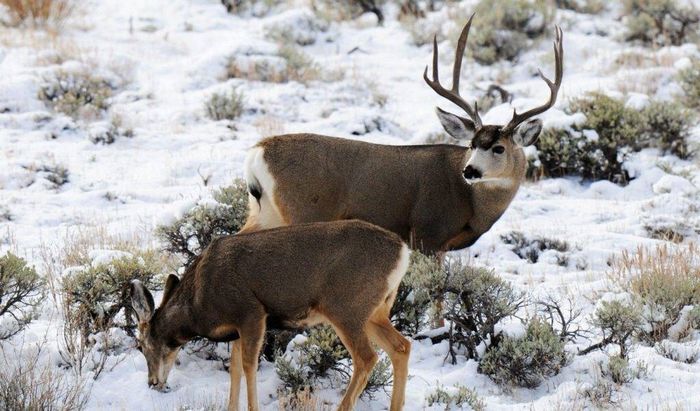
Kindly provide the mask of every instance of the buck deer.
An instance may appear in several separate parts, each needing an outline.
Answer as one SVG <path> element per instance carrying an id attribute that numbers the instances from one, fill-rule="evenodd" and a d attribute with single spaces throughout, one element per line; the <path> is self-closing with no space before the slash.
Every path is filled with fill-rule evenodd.
<path id="1" fill-rule="evenodd" d="M 400 410 L 403 404 L 411 343 L 390 324 L 389 313 L 401 280 L 407 269 L 410 250 L 396 234 L 366 222 L 354 220 L 325 223 L 312 223 L 214 239 L 186 271 L 181 281 L 174 274 L 168 278 L 160 307 L 155 310 L 153 296 L 138 280 L 131 284 L 132 305 L 137 315 L 140 347 L 147 360 L 149 385 L 159 389 L 164 387 L 180 347 L 196 335 L 217 341 L 228 341 L 241 337 L 234 346 L 241 351 L 232 353 L 232 362 L 240 359 L 246 379 L 249 410 L 257 410 L 256 374 L 258 358 L 265 330 L 266 320 L 292 327 L 306 327 L 321 323 L 330 323 L 351 355 L 354 367 L 352 377 L 339 409 L 350 410 L 367 383 L 369 373 L 378 360 L 371 341 L 389 354 L 394 374 L 391 410 Z M 229 410 L 237 410 L 240 376 L 232 363 Z"/>
<path id="2" fill-rule="evenodd" d="M 249 151 L 245 165 L 246 178 L 250 193 L 249 218 L 242 232 L 305 222 L 338 220 L 356 218 L 371 222 L 396 233 L 413 246 L 431 254 L 469 247 L 500 218 L 514 197 L 525 175 L 526 159 L 522 148 L 535 142 L 542 128 L 542 120 L 529 120 L 533 116 L 543 113 L 554 105 L 563 75 L 562 31 L 557 26 L 554 44 L 555 64 L 555 82 L 550 81 L 540 72 L 550 91 L 549 100 L 545 104 L 522 113 L 513 112 L 512 120 L 505 126 L 483 125 L 476 104 L 472 108 L 459 94 L 461 64 L 473 15 L 459 37 L 454 63 L 452 89 L 445 89 L 438 80 L 438 41 L 433 41 L 432 79 L 428 78 L 428 66 L 424 73 L 424 80 L 435 92 L 463 109 L 469 119 L 437 109 L 437 114 L 445 130 L 456 139 L 467 142 L 467 147 L 451 145 L 395 146 L 373 144 L 312 134 L 298 134 L 277 136 L 264 139 Z"/>

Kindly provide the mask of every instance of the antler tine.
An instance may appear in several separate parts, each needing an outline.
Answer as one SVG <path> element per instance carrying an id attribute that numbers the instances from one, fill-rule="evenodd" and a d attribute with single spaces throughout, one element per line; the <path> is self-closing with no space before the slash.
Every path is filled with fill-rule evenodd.
<path id="1" fill-rule="evenodd" d="M 550 97 L 547 103 L 543 105 L 519 114 L 513 109 L 513 116 L 509 123 L 504 128 L 504 130 L 512 130 L 526 120 L 534 116 L 545 112 L 555 104 L 558 92 L 562 82 L 563 74 L 563 33 L 560 27 L 556 25 L 555 32 L 554 50 L 555 58 L 555 78 L 554 82 L 544 76 L 541 70 L 538 70 L 539 75 L 546 83 L 550 90 Z"/>
<path id="2" fill-rule="evenodd" d="M 424 80 L 436 93 L 452 102 L 464 110 L 467 114 L 474 122 L 476 128 L 480 128 L 482 125 L 481 119 L 475 107 L 474 109 L 459 95 L 459 82 L 462 60 L 468 36 L 469 31 L 474 14 L 472 15 L 463 29 L 458 41 L 453 72 L 453 84 L 451 90 L 447 90 L 440 84 L 438 70 L 438 48 L 436 35 L 433 42 L 432 80 L 427 77 L 428 66 L 426 66 L 423 76 Z"/>

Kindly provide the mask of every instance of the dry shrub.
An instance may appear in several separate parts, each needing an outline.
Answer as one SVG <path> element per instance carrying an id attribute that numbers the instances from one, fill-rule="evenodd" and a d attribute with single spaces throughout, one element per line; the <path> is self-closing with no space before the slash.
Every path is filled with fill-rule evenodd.
<path id="1" fill-rule="evenodd" d="M 687 246 L 671 247 L 664 245 L 652 249 L 641 247 L 633 254 L 624 251 L 622 256 L 614 261 L 611 277 L 624 289 L 629 291 L 642 308 L 643 327 L 639 334 L 639 339 L 652 344 L 661 341 L 669 337 L 669 329 L 680 320 L 684 307 L 700 304 L 700 250 L 694 243 Z"/>
<path id="2" fill-rule="evenodd" d="M 12 20 L 10 23 L 14 25 L 26 24 L 32 27 L 43 27 L 50 26 L 57 29 L 61 28 L 65 22 L 74 12 L 77 4 L 75 0 L 0 0 L 0 4 L 6 7 Z"/>
<path id="3" fill-rule="evenodd" d="M 86 408 L 89 392 L 89 388 L 83 379 L 75 379 L 54 367 L 51 363 L 44 363 L 40 361 L 41 349 L 22 358 L 22 353 L 7 353 L 1 349 L 2 355 L 0 362 L 0 410 L 81 410 Z"/>
<path id="4" fill-rule="evenodd" d="M 332 409 L 321 402 L 318 397 L 313 394 L 312 388 L 307 387 L 295 392 L 284 393 L 280 393 L 279 398 L 279 410 L 284 411 L 292 410 L 297 411 L 324 411 Z"/>
<path id="5" fill-rule="evenodd" d="M 271 115 L 263 115 L 256 118 L 254 122 L 255 127 L 261 137 L 266 137 L 284 134 L 285 132 L 285 128 L 283 120 L 281 118 Z"/>
<path id="6" fill-rule="evenodd" d="M 96 117 L 110 107 L 110 99 L 116 89 L 116 85 L 106 79 L 94 74 L 87 69 L 82 69 L 74 71 L 69 71 L 61 69 L 54 72 L 44 78 L 44 82 L 39 89 L 38 98 L 55 110 L 75 118 L 84 116 L 91 117 Z"/>

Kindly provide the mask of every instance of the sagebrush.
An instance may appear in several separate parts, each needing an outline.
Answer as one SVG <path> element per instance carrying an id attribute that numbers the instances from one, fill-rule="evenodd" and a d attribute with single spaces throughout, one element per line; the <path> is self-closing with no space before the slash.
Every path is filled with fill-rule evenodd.
<path id="1" fill-rule="evenodd" d="M 0 340 L 5 340 L 19 333 L 33 320 L 36 310 L 40 305 L 45 294 L 44 289 L 45 283 L 33 267 L 27 265 L 25 260 L 9 252 L 0 258 Z"/>
<path id="2" fill-rule="evenodd" d="M 164 242 L 166 251 L 176 254 L 184 258 L 188 266 L 214 238 L 234 234 L 242 228 L 246 220 L 248 212 L 248 194 L 246 182 L 241 179 L 236 179 L 231 185 L 217 189 L 212 194 L 214 202 L 201 202 L 188 211 L 181 217 L 169 224 L 158 226 L 155 234 Z"/>
<path id="3" fill-rule="evenodd" d="M 675 102 L 652 101 L 640 111 L 626 106 L 623 100 L 607 96 L 600 93 L 594 93 L 572 100 L 568 109 L 570 113 L 582 112 L 587 118 L 584 124 L 562 129 L 544 129 L 535 145 L 538 150 L 537 156 L 530 164 L 528 171 L 529 177 L 559 177 L 567 175 L 574 175 L 593 180 L 605 179 L 620 184 L 626 184 L 631 178 L 624 166 L 625 161 L 630 153 L 639 151 L 645 148 L 656 148 L 684 159 L 691 155 L 688 145 L 690 130 L 695 122 L 695 116 L 680 104 Z"/>

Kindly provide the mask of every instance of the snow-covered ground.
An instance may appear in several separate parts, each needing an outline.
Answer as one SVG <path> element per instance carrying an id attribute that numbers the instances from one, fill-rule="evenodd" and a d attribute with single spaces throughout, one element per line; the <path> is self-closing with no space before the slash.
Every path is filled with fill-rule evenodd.
<path id="1" fill-rule="evenodd" d="M 41 268 L 41 246 L 59 244 L 78 227 L 102 227 L 112 234 L 138 235 L 150 242 L 154 226 L 193 201 L 209 195 L 211 187 L 226 185 L 243 174 L 242 162 L 247 149 L 268 132 L 311 132 L 390 144 L 418 144 L 440 129 L 433 107 L 451 108 L 424 84 L 421 72 L 430 59 L 431 46 L 416 47 L 396 17 L 396 9 L 388 6 L 385 26 L 377 27 L 372 14 L 318 29 L 299 26 L 311 13 L 301 0 L 260 17 L 230 15 L 218 0 L 90 0 L 57 37 L 27 29 L 0 28 L 0 208 L 9 210 L 11 221 L 0 220 L 0 251 L 13 250 Z M 535 295 L 569 295 L 590 315 L 609 289 L 606 273 L 611 255 L 661 241 L 650 238 L 643 225 L 651 221 L 692 227 L 686 241 L 697 239 L 700 217 L 697 206 L 700 175 L 697 163 L 647 150 L 633 156 L 627 165 L 636 178 L 624 188 L 608 182 L 582 182 L 576 178 L 550 179 L 524 184 L 503 218 L 470 249 L 463 252 L 473 263 L 493 267 L 500 276 Z M 655 54 L 659 67 L 632 69 L 615 66 L 615 58 L 632 47 L 618 40 L 623 27 L 615 9 L 593 16 L 558 10 L 555 20 L 564 29 L 565 73 L 557 107 L 563 107 L 568 99 L 594 89 L 609 92 L 644 89 L 639 83 L 651 71 L 661 79 L 655 98 L 670 99 L 679 92 L 672 75 L 700 52 L 695 44 L 654 50 L 634 47 L 639 53 Z M 476 389 L 490 409 L 562 409 L 587 404 L 580 392 L 596 382 L 598 365 L 606 356 L 599 352 L 580 357 L 537 389 L 506 392 L 477 371 L 477 363 L 461 358 L 455 366 L 445 361 L 447 345 L 414 341 L 405 409 L 425 409 L 425 396 L 439 385 L 450 387 L 457 383 Z M 164 394 L 147 388 L 145 359 L 133 349 L 121 363 L 103 373 L 91 388 L 89 409 L 167 409 L 209 402 L 226 403 L 229 380 L 220 363 L 184 354 L 168 379 L 173 391 Z M 618 405 L 627 408 L 692 409 L 700 405 L 700 365 L 679 363 L 664 358 L 649 347 L 634 346 L 630 361 L 644 360 L 650 373 L 620 388 Z M 274 83 L 223 78 L 228 57 L 274 53 L 277 45 L 265 36 L 268 26 L 287 25 L 316 40 L 302 49 L 326 72 L 338 78 L 325 81 Z M 36 96 L 44 78 L 59 67 L 69 70 L 82 67 L 119 83 L 109 112 L 94 120 L 73 120 L 46 107 Z M 517 96 L 512 104 L 521 110 L 546 99 L 548 91 L 536 74 L 537 66 L 552 74 L 551 43 L 547 39 L 522 55 L 518 63 L 480 66 L 467 59 L 463 69 L 462 93 L 472 100 L 496 79 Z M 570 263 L 563 267 L 545 254 L 534 264 L 518 257 L 500 237 L 514 230 L 564 240 L 573 247 L 566 253 Z M 47 339 L 48 357 L 58 363 L 56 313 L 49 301 L 24 335 L 5 344 L 17 346 Z M 245 94 L 245 112 L 234 122 L 209 120 L 203 104 L 210 94 L 234 87 Z M 262 363 L 259 375 L 259 400 L 264 409 L 277 409 L 277 378 L 272 364 Z M 134 132 L 133 138 L 121 137 L 108 146 L 89 141 L 114 116 Z M 54 189 L 41 166 L 63 165 L 69 171 L 68 183 Z M 556 107 L 543 115 L 545 126 L 575 121 Z M 374 400 L 363 399 L 357 409 L 386 409 L 389 395 L 380 392 Z M 484 118 L 486 123 L 504 122 L 511 113 L 508 105 L 495 107 Z M 447 80 L 453 52 L 448 41 L 441 45 L 442 80 Z M 327 388 L 319 396 L 333 404 L 339 400 L 342 388 Z M 693 129 L 693 141 L 700 141 L 700 128 Z M 446 21 L 442 32 L 450 34 L 450 23 Z"/>

